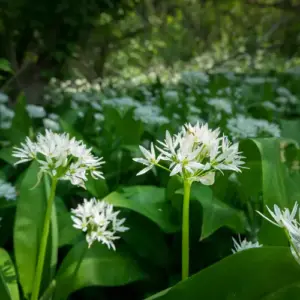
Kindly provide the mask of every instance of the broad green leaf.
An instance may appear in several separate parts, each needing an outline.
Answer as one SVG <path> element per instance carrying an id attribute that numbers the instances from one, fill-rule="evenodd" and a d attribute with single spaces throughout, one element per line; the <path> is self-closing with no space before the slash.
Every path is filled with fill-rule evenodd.
<path id="1" fill-rule="evenodd" d="M 262 297 L 263 300 L 285 300 L 296 299 L 299 297 L 300 289 L 300 283 L 296 283 L 296 284 L 290 286 L 284 287 L 271 294 L 266 296 L 267 297 Z"/>
<path id="2" fill-rule="evenodd" d="M 126 218 L 126 226 L 131 229 L 121 234 L 122 238 L 130 247 L 132 251 L 136 253 L 141 257 L 146 259 L 152 264 L 156 266 L 160 266 L 164 267 L 168 265 L 169 259 L 168 247 L 163 234 L 159 227 L 148 219 L 141 215 L 133 212 L 130 212 Z"/>
<path id="3" fill-rule="evenodd" d="M 225 299 L 231 300 L 236 299 L 250 300 L 267 299 L 266 297 L 275 293 L 280 290 L 293 284 L 300 284 L 300 267 L 291 255 L 289 248 L 285 247 L 268 247 L 246 250 L 230 256 L 199 272 L 183 282 L 181 282 L 157 296 L 150 297 L 150 299 L 168 300 L 185 299 L 193 300 L 204 299 L 216 300 Z M 285 298 L 279 298 L 289 300 Z"/>
<path id="4" fill-rule="evenodd" d="M 9 255 L 4 249 L 0 248 L 0 271 L 1 277 L 0 281 L 2 281 L 0 284 L 0 299 L 2 300 L 8 299 L 15 300 L 19 300 L 19 293 L 16 273 L 15 268 L 11 259 Z"/>
<path id="5" fill-rule="evenodd" d="M 91 176 L 88 176 L 88 181 L 86 181 L 85 185 L 88 192 L 92 194 L 96 198 L 101 200 L 102 198 L 108 194 L 108 187 L 105 180 L 101 179 L 95 179 Z"/>
<path id="6" fill-rule="evenodd" d="M 27 171 L 21 185 L 20 192 L 20 196 L 17 200 L 17 207 L 14 231 L 14 245 L 16 264 L 19 276 L 19 280 L 26 298 L 31 293 L 33 280 L 34 282 L 35 268 L 37 263 L 38 251 L 40 243 L 44 220 L 44 216 L 46 208 L 48 187 L 45 186 L 49 184 L 46 180 L 42 180 L 39 185 L 32 189 L 36 184 L 39 167 L 37 163 L 33 162 Z M 45 261 L 43 278 L 44 276 L 43 284 L 44 283 L 46 287 L 51 279 L 51 275 L 55 266 L 55 261 L 56 253 L 52 253 L 55 251 L 57 234 L 55 231 L 56 226 L 52 224 L 49 236 L 47 250 L 47 258 Z"/>
<path id="7" fill-rule="evenodd" d="M 81 231 L 73 227 L 73 222 L 71 218 L 71 214 L 68 210 L 63 201 L 61 198 L 56 198 L 55 205 L 56 203 L 57 219 L 59 234 L 59 241 L 58 246 L 61 247 L 67 245 L 73 245 L 76 240 L 81 236 Z"/>
<path id="8" fill-rule="evenodd" d="M 2 148 L 0 151 L 0 159 L 3 160 L 11 165 L 13 165 L 17 162 L 17 158 L 13 157 L 12 154 L 12 149 L 13 151 L 12 147 L 8 147 L 10 148 Z"/>
<path id="9" fill-rule="evenodd" d="M 280 139 L 272 138 L 266 138 L 264 139 L 253 139 L 253 140 L 260 152 L 261 157 L 262 173 L 263 208 L 263 212 L 267 215 L 266 205 L 272 209 L 275 203 L 282 208 L 288 207 L 292 206 L 289 202 L 287 187 L 287 183 L 285 165 L 281 162 L 280 145 Z M 269 221 L 262 220 L 262 227 L 260 231 L 260 242 L 264 244 L 277 245 L 286 245 L 287 243 L 286 239 L 281 229 L 268 222 Z"/>
<path id="10" fill-rule="evenodd" d="M 6 283 L 5 284 L 5 280 L 1 272 L 0 273 L 0 295 L 1 299 L 6 300 L 11 300 L 11 298 L 9 290 Z"/>
<path id="11" fill-rule="evenodd" d="M 10 64 L 8 60 L 1 58 L 0 59 L 0 70 L 10 73 L 13 73 L 13 71 Z"/>
<path id="12" fill-rule="evenodd" d="M 212 190 L 208 187 L 200 184 L 194 183 L 192 186 L 191 195 L 191 199 L 197 200 L 201 205 L 203 209 L 203 219 L 201 235 L 201 240 L 206 238 L 212 234 L 221 227 L 225 226 L 230 228 L 237 232 L 244 232 L 245 217 L 243 212 L 238 210 L 231 207 L 227 204 L 219 200 L 213 196 Z"/>
<path id="13" fill-rule="evenodd" d="M 63 261 L 56 278 L 57 286 L 55 291 L 54 300 L 60 300 L 67 299 L 67 297 L 70 293 L 85 287 L 98 286 L 119 286 L 146 279 L 146 275 L 140 267 L 134 257 L 125 249 L 118 246 L 116 251 L 110 250 L 104 245 L 96 242 L 89 250 L 85 241 L 83 241 L 72 248 Z M 84 255 L 76 276 L 74 276 L 74 272 L 79 261 L 83 254 Z"/>
<path id="14" fill-rule="evenodd" d="M 178 230 L 178 225 L 174 223 L 172 216 L 172 207 L 170 202 L 166 200 L 165 195 L 165 189 L 153 186 L 133 186 L 122 189 L 122 193 L 114 192 L 105 197 L 104 200 L 112 204 L 117 207 L 121 207 L 130 209 L 141 214 L 155 222 L 159 227 L 166 232 L 174 232 Z"/>

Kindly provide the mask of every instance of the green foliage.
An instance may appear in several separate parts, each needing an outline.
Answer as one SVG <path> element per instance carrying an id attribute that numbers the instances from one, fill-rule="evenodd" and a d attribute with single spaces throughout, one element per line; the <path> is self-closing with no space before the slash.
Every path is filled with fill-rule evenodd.
<path id="1" fill-rule="evenodd" d="M 19 278 L 24 294 L 28 297 L 32 290 L 32 286 L 34 279 L 35 269 L 37 262 L 37 255 L 40 243 L 43 226 L 43 223 L 49 186 L 47 178 L 43 179 L 38 186 L 34 187 L 37 182 L 37 175 L 38 167 L 36 163 L 33 163 L 26 172 L 20 188 L 20 196 L 18 200 L 14 230 L 14 246 L 16 262 Z M 54 271 L 56 267 L 57 253 L 57 238 L 58 234 L 57 231 L 55 210 L 53 210 L 52 224 L 51 227 L 46 258 L 45 263 L 44 285 L 47 286 L 51 280 Z"/>
<path id="2" fill-rule="evenodd" d="M 273 247 L 268 248 L 254 249 L 235 254 L 215 264 L 196 274 L 187 280 L 176 285 L 172 288 L 159 295 L 148 298 L 148 300 L 157 299 L 165 300 L 168 299 L 182 299 L 186 298 L 191 300 L 200 298 L 217 300 L 226 297 L 229 299 L 243 299 L 247 300 L 254 299 L 290 299 L 285 297 L 275 298 L 282 294 L 297 297 L 298 289 L 295 289 L 299 283 L 297 280 L 300 270 L 299 265 L 295 264 L 287 248 Z M 290 295 L 285 291 L 289 289 Z"/>
<path id="3" fill-rule="evenodd" d="M 174 223 L 172 216 L 172 208 L 170 203 L 166 200 L 165 195 L 165 189 L 152 186 L 135 186 L 131 187 L 127 187 L 122 189 L 122 193 L 113 192 L 103 199 L 112 204 L 116 207 L 122 207 L 130 209 L 136 212 L 141 214 L 150 219 L 154 222 L 159 226 L 166 232 L 173 232 L 179 230 L 179 224 Z"/>
<path id="4" fill-rule="evenodd" d="M 0 293 L 1 299 L 6 300 L 19 300 L 19 294 L 17 280 L 17 276 L 14 265 L 9 255 L 5 250 L 1 248 L 0 251 Z"/>
<path id="5" fill-rule="evenodd" d="M 87 244 L 84 242 L 76 245 L 70 251 L 63 262 L 58 272 L 56 280 L 57 284 L 56 291 L 53 299 L 57 300 L 66 299 L 69 293 L 88 286 L 118 286 L 130 283 L 139 280 L 145 279 L 146 275 L 127 249 L 122 247 L 118 248 L 118 252 L 111 251 L 104 245 L 95 244 L 88 252 L 86 250 Z M 84 250 L 86 253 L 78 270 L 76 278 L 74 278 L 74 271 Z"/>

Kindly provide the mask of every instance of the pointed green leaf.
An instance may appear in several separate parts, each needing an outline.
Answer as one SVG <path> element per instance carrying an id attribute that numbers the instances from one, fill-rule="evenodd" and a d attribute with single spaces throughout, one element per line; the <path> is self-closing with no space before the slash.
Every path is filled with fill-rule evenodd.
<path id="1" fill-rule="evenodd" d="M 20 196 L 17 200 L 17 207 L 14 231 L 14 244 L 16 264 L 19 276 L 19 280 L 26 298 L 31 292 L 34 279 L 39 247 L 42 233 L 47 200 L 47 192 L 49 187 L 45 188 L 49 184 L 46 180 L 42 180 L 33 190 L 32 187 L 36 185 L 39 168 L 38 163 L 34 162 L 29 167 L 21 184 L 20 192 Z M 45 260 L 42 291 L 49 284 L 56 264 L 57 238 L 56 225 L 52 223 L 47 248 L 47 255 Z"/>
<path id="2" fill-rule="evenodd" d="M 7 299 L 12 300 L 19 300 L 19 293 L 18 286 L 17 277 L 14 265 L 9 255 L 5 250 L 1 248 L 0 251 L 0 270 L 2 282 L 0 284 L 0 299 L 3 300 Z"/>
<path id="3" fill-rule="evenodd" d="M 85 241 L 83 241 L 72 248 L 65 258 L 58 272 L 56 280 L 57 286 L 55 291 L 54 300 L 60 300 L 67 299 L 67 297 L 70 293 L 85 287 L 96 286 L 118 286 L 128 284 L 137 281 L 145 279 L 146 275 L 141 269 L 137 263 L 136 259 L 133 258 L 129 251 L 121 247 L 117 247 L 117 251 L 110 250 L 104 245 L 96 242 L 91 248 L 86 251 L 87 245 Z M 74 271 L 83 254 L 85 254 L 77 273 L 77 276 L 74 276 Z"/>
<path id="4" fill-rule="evenodd" d="M 131 187 L 124 188 L 122 193 L 114 192 L 105 197 L 104 200 L 112 204 L 117 207 L 121 207 L 130 209 L 141 214 L 150 219 L 154 222 L 159 226 L 166 232 L 174 232 L 178 230 L 180 226 L 173 222 L 172 211 L 172 207 L 170 202 L 166 200 L 165 195 L 165 190 L 166 189 L 152 186 L 133 186 Z"/>
<path id="5" fill-rule="evenodd" d="M 267 247 L 247 250 L 234 254 L 195 274 L 185 281 L 179 283 L 168 290 L 159 293 L 160 295 L 150 297 L 150 299 L 168 300 L 187 299 L 192 300 L 205 299 L 216 300 L 225 299 L 232 300 L 234 299 L 241 300 L 273 299 L 267 297 L 285 288 L 294 284 L 300 284 L 300 267 L 291 255 L 289 248 L 285 247 Z M 288 300 L 289 298 L 279 298 Z"/>

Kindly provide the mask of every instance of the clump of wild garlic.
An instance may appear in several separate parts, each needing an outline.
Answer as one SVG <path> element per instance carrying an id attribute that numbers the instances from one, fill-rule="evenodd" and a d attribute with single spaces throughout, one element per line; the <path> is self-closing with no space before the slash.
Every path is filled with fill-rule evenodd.
<path id="1" fill-rule="evenodd" d="M 260 245 L 258 241 L 255 242 L 249 241 L 245 238 L 246 239 L 241 240 L 241 238 L 239 235 L 239 240 L 237 241 L 236 239 L 232 238 L 234 246 L 234 248 L 232 250 L 233 253 L 235 253 L 249 249 L 254 248 L 259 248 L 263 246 L 261 243 Z"/>
<path id="2" fill-rule="evenodd" d="M 16 164 L 18 164 L 34 160 L 38 162 L 40 169 L 38 176 L 39 180 L 43 173 L 47 173 L 53 178 L 64 180 L 69 180 L 74 185 L 84 187 L 88 172 L 94 179 L 103 178 L 103 174 L 100 170 L 101 165 L 105 163 L 101 158 L 97 158 L 91 153 L 92 149 L 87 147 L 82 141 L 78 141 L 74 138 L 70 138 L 68 134 L 65 133 L 61 134 L 55 133 L 50 130 L 46 130 L 45 135 L 38 134 L 36 142 L 27 137 L 25 143 L 22 143 L 20 147 L 14 147 L 13 156 L 19 159 Z"/>
<path id="3" fill-rule="evenodd" d="M 296 201 L 293 208 L 291 212 L 288 208 L 280 209 L 275 203 L 273 212 L 267 205 L 266 207 L 272 218 L 272 220 L 263 214 L 261 212 L 257 211 L 263 218 L 267 220 L 274 225 L 283 229 L 289 241 L 290 245 L 291 252 L 295 259 L 300 265 L 300 225 L 299 220 L 296 219 L 296 215 L 298 215 L 300 219 L 299 213 L 299 209 L 298 204 Z"/>
<path id="4" fill-rule="evenodd" d="M 121 219 L 118 218 L 120 211 L 114 211 L 113 207 L 114 206 L 104 201 L 100 201 L 94 198 L 90 199 L 91 200 L 84 199 L 84 203 L 79 205 L 76 209 L 71 210 L 72 214 L 73 226 L 76 228 L 81 230 L 86 233 L 86 240 L 89 246 L 90 247 L 96 240 L 106 245 L 110 249 L 116 250 L 115 246 L 114 241 L 120 238 L 120 237 L 116 235 L 119 232 L 124 232 L 130 229 L 123 225 L 126 219 L 125 218 Z"/>
<path id="5" fill-rule="evenodd" d="M 185 124 L 179 133 L 172 136 L 167 130 L 166 136 L 164 141 L 158 141 L 156 148 L 160 155 L 156 156 L 155 149 L 152 142 L 150 151 L 141 146 L 139 147 L 145 158 L 134 158 L 135 161 L 147 166 L 136 175 L 144 174 L 155 166 L 161 167 L 170 171 L 170 176 L 178 174 L 185 180 L 192 182 L 198 181 L 206 185 L 213 185 L 215 178 L 215 172 L 218 171 L 228 170 L 240 172 L 243 164 L 243 157 L 239 151 L 237 143 L 231 144 L 226 136 L 220 136 L 220 129 L 210 130 L 207 124 L 197 125 Z M 163 161 L 164 165 L 159 164 Z"/>

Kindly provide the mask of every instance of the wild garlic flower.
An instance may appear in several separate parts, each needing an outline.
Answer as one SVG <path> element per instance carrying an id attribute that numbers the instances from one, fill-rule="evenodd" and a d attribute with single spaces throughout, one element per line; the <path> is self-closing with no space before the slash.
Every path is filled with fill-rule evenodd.
<path id="1" fill-rule="evenodd" d="M 229 100 L 225 98 L 212 98 L 208 100 L 208 104 L 211 106 L 212 106 L 218 111 L 222 111 L 227 114 L 232 114 L 232 106 Z"/>
<path id="2" fill-rule="evenodd" d="M 43 121 L 43 123 L 44 127 L 53 131 L 58 131 L 60 130 L 60 126 L 59 123 L 52 119 L 48 118 L 44 118 Z"/>
<path id="3" fill-rule="evenodd" d="M 38 134 L 36 142 L 32 141 L 27 137 L 25 142 L 21 144 L 20 148 L 15 147 L 12 155 L 20 160 L 15 164 L 18 164 L 34 160 L 38 162 L 40 166 L 39 179 L 41 178 L 42 173 L 46 173 L 53 177 L 62 180 L 69 180 L 74 185 L 84 187 L 88 172 L 94 179 L 103 178 L 103 174 L 99 169 L 104 162 L 101 158 L 97 158 L 91 153 L 92 149 L 87 147 L 82 141 L 78 141 L 74 138 L 70 138 L 68 134 L 60 134 L 54 133 L 50 130 L 46 130 L 46 135 Z"/>
<path id="4" fill-rule="evenodd" d="M 9 98 L 8 97 L 7 95 L 1 92 L 0 93 L 0 103 L 5 104 L 3 103 L 7 103 Z"/>
<path id="5" fill-rule="evenodd" d="M 266 207 L 271 216 L 272 216 L 273 220 L 267 217 L 263 214 L 261 212 L 257 211 L 261 216 L 274 225 L 282 228 L 286 226 L 286 224 L 290 224 L 289 223 L 294 221 L 298 210 L 298 203 L 296 202 L 291 212 L 290 211 L 287 207 L 283 210 L 281 210 L 275 203 L 274 207 L 274 211 L 272 211 L 267 205 Z"/>
<path id="6" fill-rule="evenodd" d="M 226 136 L 220 137 L 220 133 L 219 129 L 214 130 L 210 130 L 207 124 L 200 126 L 198 122 L 196 125 L 186 124 L 178 134 L 173 136 L 167 131 L 165 141 L 157 141 L 160 145 L 156 147 L 160 154 L 156 157 L 153 144 L 151 147 L 151 152 L 142 147 L 139 147 L 146 158 L 134 158 L 134 160 L 148 166 L 136 175 L 144 174 L 154 166 L 158 166 L 170 170 L 170 176 L 178 174 L 184 179 L 191 182 L 198 181 L 206 185 L 213 185 L 216 171 L 230 170 L 240 172 L 243 164 L 243 158 L 238 150 L 238 144 L 231 144 L 228 140 Z M 157 163 L 161 160 L 169 164 L 168 168 Z"/>
<path id="7" fill-rule="evenodd" d="M 10 183 L 3 181 L 5 180 L 0 179 L 0 199 L 3 198 L 5 198 L 7 201 L 16 200 L 16 191 L 14 185 L 13 187 Z"/>
<path id="8" fill-rule="evenodd" d="M 26 109 L 28 113 L 31 118 L 44 118 L 46 116 L 46 112 L 44 108 L 41 106 L 31 104 L 27 104 L 29 105 L 26 105 Z"/>
<path id="9" fill-rule="evenodd" d="M 299 207 L 296 201 L 293 208 L 291 212 L 287 207 L 282 210 L 276 205 L 274 205 L 274 211 L 273 211 L 267 207 L 267 211 L 268 210 L 273 219 L 274 220 L 270 219 L 263 214 L 261 212 L 257 211 L 260 215 L 274 225 L 283 228 L 289 240 L 291 252 L 295 259 L 300 265 L 300 225 L 299 220 L 295 219 L 297 214 L 300 219 L 299 211 Z"/>
<path id="10" fill-rule="evenodd" d="M 234 246 L 234 248 L 232 250 L 233 253 L 236 253 L 245 250 L 253 248 L 259 248 L 263 246 L 261 243 L 260 245 L 258 241 L 256 242 L 247 241 L 247 239 L 241 240 L 240 235 L 238 241 L 233 238 L 232 238 Z"/>
<path id="11" fill-rule="evenodd" d="M 129 228 L 124 226 L 125 218 L 121 219 L 118 219 L 118 215 L 120 211 L 113 211 L 113 205 L 109 204 L 103 200 L 100 201 L 93 198 L 89 200 L 85 199 L 84 200 L 83 204 L 78 205 L 77 209 L 72 209 L 71 212 L 73 215 L 71 217 L 74 223 L 73 226 L 76 228 L 81 230 L 86 233 L 86 240 L 90 248 L 95 241 L 101 242 L 101 243 L 106 245 L 110 249 L 116 250 L 115 246 L 114 241 L 120 238 L 120 237 L 116 235 L 119 232 L 126 232 Z"/>
<path id="12" fill-rule="evenodd" d="M 234 118 L 230 118 L 227 122 L 227 128 L 230 132 L 231 136 L 235 139 L 240 139 L 254 137 L 268 137 L 272 136 L 276 137 L 280 137 L 281 132 L 279 127 L 277 124 L 268 122 L 267 120 L 256 119 L 242 115 L 238 115 Z"/>

